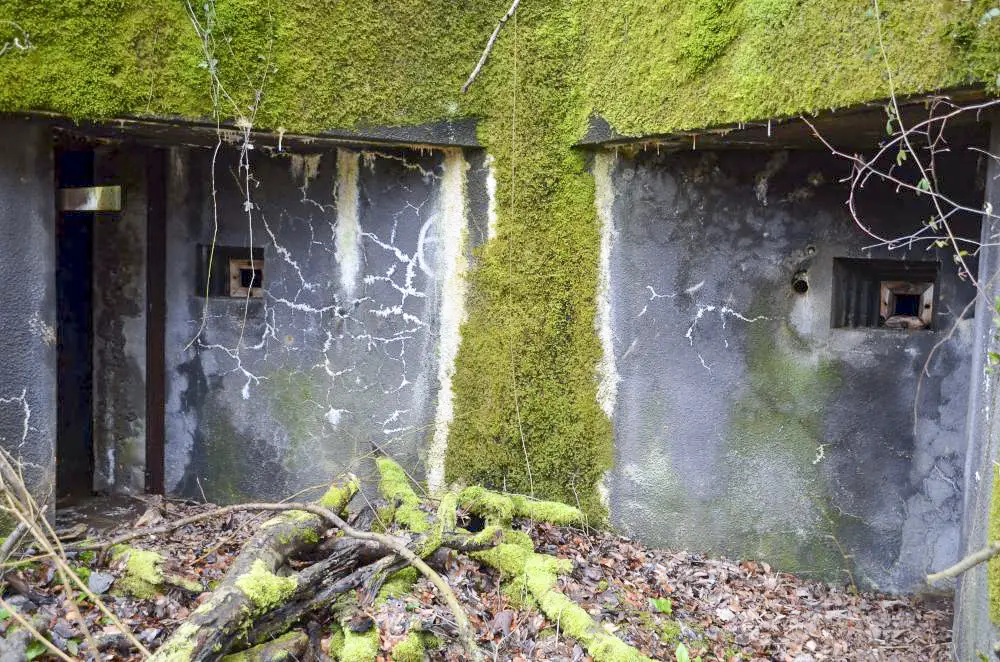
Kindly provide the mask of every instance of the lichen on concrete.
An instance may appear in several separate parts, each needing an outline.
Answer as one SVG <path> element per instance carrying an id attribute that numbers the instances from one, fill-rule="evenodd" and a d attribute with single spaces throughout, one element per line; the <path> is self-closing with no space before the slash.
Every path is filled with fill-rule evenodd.
<path id="1" fill-rule="evenodd" d="M 739 534 L 739 543 L 746 554 L 766 560 L 787 571 L 808 570 L 832 580 L 847 579 L 844 573 L 851 563 L 836 547 L 837 519 L 833 517 L 825 478 L 817 461 L 817 448 L 823 439 L 823 406 L 839 385 L 836 363 L 810 352 L 785 323 L 776 323 L 750 328 L 747 357 L 748 387 L 733 406 L 729 444 L 732 450 L 731 489 L 722 507 L 729 511 L 733 520 L 744 525 Z M 781 493 L 774 491 L 773 478 L 775 470 L 781 473 Z M 777 534 L 773 531 L 796 530 L 797 535 Z M 768 506 L 769 500 L 782 499 Z"/>

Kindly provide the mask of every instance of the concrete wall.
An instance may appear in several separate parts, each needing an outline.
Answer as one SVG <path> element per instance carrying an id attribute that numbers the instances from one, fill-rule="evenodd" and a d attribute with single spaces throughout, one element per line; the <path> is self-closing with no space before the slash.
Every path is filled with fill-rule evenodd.
<path id="1" fill-rule="evenodd" d="M 615 425 L 617 464 L 609 481 L 613 523 L 650 543 L 766 560 L 783 569 L 895 591 L 920 590 L 923 573 L 950 565 L 958 557 L 972 320 L 958 320 L 974 292 L 958 278 L 948 251 L 861 249 L 874 241 L 855 226 L 845 210 L 847 167 L 818 152 L 649 152 L 619 160 L 605 153 L 596 159 L 597 202 L 604 229 L 602 306 L 598 327 L 606 351 L 599 394 Z M 874 328 L 831 328 L 833 261 L 838 256 L 941 261 L 933 331 L 906 332 Z M 872 183 L 858 204 L 876 231 L 896 236 L 930 211 Z M 977 159 L 964 152 L 944 170 L 966 199 L 975 193 Z M 808 270 L 809 292 L 796 295 L 790 286 L 794 272 Z M 933 346 L 942 341 L 919 388 L 919 374 Z M 978 236 L 978 218 L 958 222 L 962 231 Z"/>
<path id="2" fill-rule="evenodd" d="M 120 146 L 103 146 L 95 149 L 95 185 L 118 184 L 125 188 L 124 208 L 121 213 L 99 213 L 95 215 L 93 233 L 93 404 L 94 490 L 122 493 L 143 493 L 145 486 L 146 401 L 146 229 L 147 225 L 146 164 L 143 151 Z"/>
<path id="3" fill-rule="evenodd" d="M 435 435 L 446 434 L 450 411 L 440 385 L 447 387 L 463 311 L 461 273 L 467 260 L 467 164 L 460 152 L 364 152 L 344 149 L 288 156 L 250 152 L 251 202 L 246 205 L 245 177 L 238 164 L 238 148 L 226 145 L 219 154 L 213 171 L 213 150 L 172 148 L 168 165 L 166 490 L 221 501 L 286 496 L 304 487 L 324 483 L 341 470 L 356 469 L 377 444 L 420 474 Z M 263 248 L 265 297 L 257 300 L 204 297 L 203 267 L 198 247 L 212 244 L 217 222 L 216 245 Z"/>
<path id="4" fill-rule="evenodd" d="M 0 153 L 0 281 L 4 287 L 0 318 L 3 357 L 0 361 L 0 444 L 23 462 L 27 483 L 52 506 L 56 419 L 56 386 L 54 180 L 50 129 L 46 124 L 15 119 L 0 119 L 0 131 L 5 147 Z"/>
<path id="5" fill-rule="evenodd" d="M 1000 384 L 997 369 L 989 369 L 988 351 L 999 352 L 994 304 L 1000 294 L 1000 251 L 995 244 L 1000 230 L 1000 221 L 993 217 L 984 222 L 981 235 L 984 246 L 980 256 L 979 280 L 983 288 L 983 295 L 977 299 L 973 334 L 975 349 L 972 358 L 967 431 L 968 447 L 965 480 L 965 505 L 962 541 L 962 554 L 967 555 L 986 547 L 1000 522 L 990 520 L 1000 505 L 996 501 L 1000 485 L 996 484 L 998 462 L 1000 458 L 1000 423 L 997 416 L 997 394 Z M 977 659 L 980 652 L 988 658 L 1000 636 L 997 622 L 992 621 L 991 603 L 1000 600 L 1000 585 L 994 585 L 991 592 L 986 564 L 980 564 L 962 576 L 958 585 L 953 643 L 958 661 Z M 991 159 L 987 170 L 985 200 L 995 215 L 1000 211 L 1000 163 Z M 1000 116 L 994 115 L 990 152 L 1000 155 Z"/>

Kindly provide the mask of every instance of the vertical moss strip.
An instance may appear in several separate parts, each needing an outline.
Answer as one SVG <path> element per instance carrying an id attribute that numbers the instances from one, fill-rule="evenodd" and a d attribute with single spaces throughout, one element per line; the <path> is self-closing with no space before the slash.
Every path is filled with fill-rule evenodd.
<path id="1" fill-rule="evenodd" d="M 594 330 L 599 242 L 593 198 L 595 189 L 584 156 L 571 146 L 586 127 L 587 115 L 573 93 L 579 58 L 579 25 L 575 2 L 522 3 L 514 19 L 505 28 L 477 85 L 493 107 L 480 129 L 480 138 L 493 156 L 497 182 L 498 236 L 487 245 L 472 276 L 468 323 L 464 326 L 455 379 L 456 411 L 446 462 L 447 477 L 576 504 L 600 520 L 604 513 L 595 488 L 612 463 L 611 425 L 597 403 L 595 369 L 602 352 Z"/>
<path id="2" fill-rule="evenodd" d="M 990 610 L 990 618 L 995 625 L 1000 626 L 1000 556 L 994 556 L 988 563 L 987 569 L 988 583 L 988 591 Z M 990 515 L 987 540 L 991 543 L 1000 539 L 1000 467 L 994 465 Z"/>

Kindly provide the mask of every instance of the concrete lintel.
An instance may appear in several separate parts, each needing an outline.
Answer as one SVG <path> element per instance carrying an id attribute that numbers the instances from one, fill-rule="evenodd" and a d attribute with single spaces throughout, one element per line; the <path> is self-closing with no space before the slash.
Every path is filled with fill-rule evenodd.
<path id="1" fill-rule="evenodd" d="M 799 116 L 774 117 L 672 132 L 632 136 L 621 134 L 603 117 L 594 114 L 590 120 L 588 131 L 576 146 L 587 148 L 616 148 L 635 149 L 654 148 L 665 151 L 715 149 L 814 149 L 823 147 L 810 126 Z M 841 109 L 833 109 L 817 113 L 803 113 L 827 140 L 838 147 L 871 146 L 885 137 L 886 114 L 885 107 L 889 100 L 881 99 Z M 899 101 L 905 122 L 911 123 L 927 119 L 929 104 L 944 100 L 963 105 L 989 102 L 982 87 L 943 90 L 939 92 L 902 97 Z M 973 113 L 967 113 L 951 122 L 951 126 L 959 125 L 964 129 L 986 135 L 986 129 L 976 123 L 980 118 Z"/>
<path id="2" fill-rule="evenodd" d="M 437 149 L 453 147 L 477 149 L 481 147 L 476 134 L 477 119 L 444 120 L 417 125 L 361 127 L 352 129 L 332 129 L 313 134 L 297 134 L 280 131 L 251 131 L 251 138 L 257 146 L 273 149 L 292 149 L 308 145 L 333 146 L 369 146 L 408 147 Z M 45 113 L 20 114 L 21 117 L 45 119 L 56 127 L 98 139 L 133 140 L 157 146 L 185 145 L 206 147 L 215 145 L 220 134 L 215 124 L 203 121 L 189 121 L 177 118 L 154 118 L 124 117 L 103 121 L 75 121 L 60 115 Z M 243 131 L 231 122 L 221 125 L 222 140 L 237 142 L 242 138 Z"/>

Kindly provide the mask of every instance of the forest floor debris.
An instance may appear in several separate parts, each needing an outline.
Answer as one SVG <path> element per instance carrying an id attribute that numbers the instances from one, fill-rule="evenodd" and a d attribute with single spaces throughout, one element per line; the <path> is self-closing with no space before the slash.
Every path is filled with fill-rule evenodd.
<path id="1" fill-rule="evenodd" d="M 682 552 L 649 549 L 628 538 L 569 527 L 515 520 L 514 527 L 530 535 L 537 551 L 571 561 L 573 571 L 558 578 L 558 589 L 590 614 L 606 630 L 653 659 L 674 660 L 678 642 L 684 642 L 692 660 L 774 660 L 801 662 L 828 660 L 945 660 L 949 658 L 951 605 L 871 593 L 856 593 L 776 572 L 767 564 L 753 561 L 735 562 Z M 91 551 L 68 553 L 76 571 L 148 648 L 155 651 L 208 596 L 254 531 L 269 517 L 266 513 L 237 512 L 186 526 L 168 534 L 131 541 L 132 546 L 161 554 L 165 567 L 158 570 L 182 577 L 141 598 L 119 594 L 129 568 L 129 559 L 109 554 L 107 559 Z M 565 634 L 561 625 L 502 589 L 499 572 L 463 554 L 454 554 L 442 572 L 455 591 L 478 634 L 480 647 L 490 660 L 590 660 L 583 647 Z M 455 639 L 454 619 L 424 578 L 397 594 L 387 583 L 385 600 L 361 614 L 379 627 L 379 660 L 403 659 L 409 645 L 407 632 L 417 624 L 426 637 L 421 643 L 429 659 L 463 660 L 466 654 Z M 50 641 L 73 658 L 80 650 L 84 635 L 64 601 L 51 563 L 44 558 L 33 560 L 8 568 L 6 600 L 46 631 Z M 115 518 L 90 518 L 72 509 L 59 513 L 63 530 L 91 520 L 98 525 L 88 533 L 108 538 L 141 525 L 153 525 L 213 509 L 210 505 L 153 498 L 127 506 L 115 504 Z M 84 597 L 75 596 L 78 609 L 108 660 L 142 660 L 123 634 Z M 51 656 L 41 645 L 19 638 L 9 613 L 0 612 L 0 626 L 6 636 L 0 644 L 0 659 L 15 659 L 19 650 L 29 659 Z M 323 652 L 332 649 L 332 633 L 321 618 L 301 625 L 299 637 L 316 637 Z"/>

